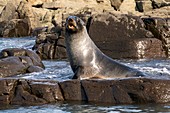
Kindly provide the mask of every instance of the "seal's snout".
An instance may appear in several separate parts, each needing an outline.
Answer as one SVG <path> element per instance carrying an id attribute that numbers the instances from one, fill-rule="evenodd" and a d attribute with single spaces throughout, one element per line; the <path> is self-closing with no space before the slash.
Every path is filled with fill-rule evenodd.
<path id="1" fill-rule="evenodd" d="M 77 19 L 73 16 L 69 16 L 66 21 L 66 29 L 70 32 L 76 32 L 78 28 L 76 20 Z"/>
<path id="2" fill-rule="evenodd" d="M 66 31 L 70 33 L 74 33 L 78 32 L 82 30 L 84 25 L 83 21 L 78 17 L 76 16 L 69 16 L 66 20 L 66 24 L 65 28 L 66 26 Z"/>
<path id="3" fill-rule="evenodd" d="M 66 23 L 68 23 L 67 28 L 71 30 L 74 30 L 76 25 L 76 23 L 72 18 L 68 18 L 68 22 Z"/>

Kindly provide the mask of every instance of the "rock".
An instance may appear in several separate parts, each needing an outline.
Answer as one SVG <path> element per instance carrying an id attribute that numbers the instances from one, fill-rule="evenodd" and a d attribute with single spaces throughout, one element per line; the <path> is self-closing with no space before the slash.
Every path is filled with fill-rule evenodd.
<path id="1" fill-rule="evenodd" d="M 67 81 L 61 82 L 59 83 L 60 87 L 62 90 L 64 99 L 66 100 L 79 101 L 87 101 L 88 97 L 87 99 L 86 96 L 85 92 L 82 87 L 81 85 L 81 81 L 77 80 L 69 80 L 71 81 Z"/>
<path id="2" fill-rule="evenodd" d="M 35 11 L 34 13 L 34 11 L 29 3 L 25 1 L 21 1 L 19 5 L 16 10 L 17 10 L 18 14 L 19 14 L 19 18 L 22 19 L 26 19 L 30 24 L 31 29 L 35 29 L 37 27 L 41 27 L 38 16 L 36 13 Z"/>
<path id="3" fill-rule="evenodd" d="M 5 21 L 1 21 L 3 22 L 0 22 L 0 37 L 3 37 L 4 28 L 7 24 L 9 22 Z"/>
<path id="4" fill-rule="evenodd" d="M 167 57 L 170 57 L 170 48 L 169 50 L 170 46 L 170 21 L 169 23 L 170 19 L 166 17 L 168 16 L 166 15 L 170 15 L 170 13 L 168 12 L 170 9 L 170 7 L 166 7 L 162 8 L 153 10 L 155 11 L 147 12 L 146 15 L 150 15 L 151 16 L 146 16 L 142 18 L 144 23 L 145 23 L 145 28 L 150 31 L 151 31 L 155 38 L 160 39 L 162 41 L 163 47 L 166 52 Z"/>
<path id="5" fill-rule="evenodd" d="M 154 9 L 159 8 L 166 6 L 170 6 L 170 1 L 168 0 L 152 0 L 152 5 Z"/>
<path id="6" fill-rule="evenodd" d="M 119 10 L 124 13 L 134 13 L 136 10 L 136 4 L 135 0 L 123 0 L 122 4 L 120 5 Z"/>
<path id="7" fill-rule="evenodd" d="M 1 0 L 0 3 L 0 11 L 1 13 L 7 3 L 7 1 L 5 0 Z"/>
<path id="8" fill-rule="evenodd" d="M 151 0 L 136 0 L 136 7 L 139 12 L 144 12 L 151 11 L 153 9 Z"/>
<path id="9" fill-rule="evenodd" d="M 0 63 L 1 67 L 0 68 L 0 77 L 5 77 L 12 76 L 20 74 L 22 74 L 30 72 L 38 72 L 43 70 L 44 66 L 41 60 L 37 54 L 32 51 L 24 49 L 14 48 L 10 48 L 12 49 L 5 49 L 1 51 L 0 56 L 1 56 Z"/>
<path id="10" fill-rule="evenodd" d="M 32 80 L 22 79 L 6 78 L 2 78 L 4 79 L 0 79 L 0 100 L 1 104 L 33 105 L 37 105 L 55 102 L 58 101 L 83 101 L 99 103 L 122 104 L 135 104 L 162 103 L 166 103 L 170 102 L 170 98 L 166 95 L 169 95 L 170 81 L 166 79 L 141 78 L 125 78 L 110 80 L 93 79 L 85 80 L 70 80 L 61 82 L 46 80 L 47 81 L 41 80 Z"/>
<path id="11" fill-rule="evenodd" d="M 160 80 L 144 78 L 129 78 L 131 79 L 112 80 L 104 81 L 106 80 L 86 80 L 82 81 L 82 86 L 84 89 L 86 96 L 88 99 L 88 101 L 107 103 L 121 104 L 148 103 L 163 103 L 170 102 L 170 98 L 169 98 L 161 93 L 162 92 L 167 95 L 170 93 L 168 89 L 169 89 L 170 85 L 168 85 L 170 81 L 168 80 Z"/>
<path id="12" fill-rule="evenodd" d="M 28 68 L 26 67 L 25 66 L 20 60 L 19 57 L 7 57 L 9 58 L 4 58 L 0 60 L 0 66 L 1 64 L 0 73 L 0 77 L 5 77 L 15 75 L 21 74 L 26 72 L 24 71 Z"/>
<path id="13" fill-rule="evenodd" d="M 11 97 L 13 97 L 13 96 L 15 92 L 14 92 L 16 84 L 17 84 L 17 79 L 0 79 L 0 87 L 1 85 L 0 90 L 0 101 L 1 105 L 6 104 L 10 104 L 11 102 Z"/>
<path id="14" fill-rule="evenodd" d="M 2 36 L 5 37 L 20 37 L 29 36 L 31 32 L 30 23 L 25 19 L 13 19 L 9 21 L 4 27 L 2 32 Z"/>
<path id="15" fill-rule="evenodd" d="M 50 34 L 45 34 L 47 33 L 43 34 L 45 33 L 38 35 L 38 37 L 36 39 L 36 46 L 35 44 L 34 48 L 39 56 L 43 59 L 66 59 L 67 57 L 65 46 L 64 38 L 61 36 L 57 36 L 60 35 L 61 35 L 59 31 L 57 34 L 52 33 Z"/>
<path id="16" fill-rule="evenodd" d="M 11 97 L 11 104 L 26 105 L 38 105 L 53 102 L 55 102 L 59 100 L 63 100 L 63 98 L 59 87 L 57 82 L 39 81 L 22 80 L 17 80 L 17 82 L 14 87 L 16 88 L 12 91 L 15 92 Z"/>
<path id="17" fill-rule="evenodd" d="M 55 1 L 53 2 L 45 2 L 42 6 L 43 8 L 55 10 L 56 8 L 56 10 L 60 8 L 63 8 L 64 6 L 65 5 L 61 5 L 61 1 Z"/>
<path id="18" fill-rule="evenodd" d="M 31 4 L 33 6 L 37 6 L 47 2 L 52 2 L 54 0 L 27 0 L 29 4 Z"/>
<path id="19" fill-rule="evenodd" d="M 165 95 L 169 95 L 169 90 L 170 85 L 168 85 L 170 81 L 168 80 L 163 80 L 144 78 L 128 78 L 126 79 L 104 80 L 84 80 L 80 81 L 76 80 L 65 81 L 59 83 L 63 92 L 64 99 L 67 100 L 82 100 L 90 102 L 106 103 L 119 104 L 130 104 L 139 103 L 137 104 L 146 103 L 163 103 L 170 102 L 170 98 L 169 98 Z M 164 95 L 161 93 L 165 91 Z"/>
<path id="20" fill-rule="evenodd" d="M 8 2 L 7 0 L 5 4 L 4 2 L 4 8 L 3 8 L 0 16 L 0 20 L 1 22 L 4 21 L 10 21 L 12 19 L 18 19 L 18 13 L 16 11 L 17 5 L 19 2 L 19 0 L 13 0 L 12 2 L 9 0 Z"/>
<path id="21" fill-rule="evenodd" d="M 119 10 L 120 5 L 122 4 L 123 0 L 110 0 L 111 4 L 111 5 L 116 11 Z"/>
<path id="22" fill-rule="evenodd" d="M 107 55 L 113 58 L 156 58 L 165 57 L 165 55 L 164 51 L 162 47 L 162 42 L 157 39 L 153 38 L 153 34 L 144 28 L 144 24 L 140 18 L 133 16 L 128 15 L 108 14 L 102 14 L 100 15 L 96 15 L 92 18 L 90 27 L 89 32 L 89 34 L 92 39 L 101 50 Z M 154 52 L 156 46 L 157 50 L 155 51 Z M 120 45 L 125 45 L 123 46 Z"/>
<path id="23" fill-rule="evenodd" d="M 96 43 L 99 48 L 106 54 L 112 58 L 115 59 L 123 58 L 138 59 L 145 58 L 164 58 L 166 57 L 165 52 L 162 46 L 162 42 L 159 40 L 155 38 L 144 38 L 142 39 L 138 39 L 130 40 L 132 39 L 126 40 L 116 40 L 112 41 L 98 42 Z M 120 46 L 123 45 L 125 46 Z"/>
<path id="24" fill-rule="evenodd" d="M 32 65 L 28 67 L 27 72 L 29 73 L 36 72 L 40 72 L 44 70 L 44 69 L 38 66 L 32 66 Z"/>

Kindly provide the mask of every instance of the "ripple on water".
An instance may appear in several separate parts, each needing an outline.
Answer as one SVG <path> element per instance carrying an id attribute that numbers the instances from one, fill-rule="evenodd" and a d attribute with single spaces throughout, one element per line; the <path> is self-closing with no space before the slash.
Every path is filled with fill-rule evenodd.
<path id="1" fill-rule="evenodd" d="M 0 50 L 2 50 L 8 48 L 20 48 L 31 49 L 35 43 L 35 38 L 33 37 L 26 37 L 22 38 L 0 38 Z"/>
<path id="2" fill-rule="evenodd" d="M 60 81 L 67 80 L 73 76 L 73 73 L 69 64 L 69 62 L 65 61 L 49 60 L 45 60 L 47 61 L 43 61 L 43 62 L 45 66 L 46 67 L 44 71 L 40 72 L 35 72 L 27 74 L 18 75 L 18 77 L 29 79 L 48 79 Z"/>
<path id="3" fill-rule="evenodd" d="M 70 103 L 64 102 L 59 102 L 55 104 L 51 104 L 36 106 L 13 106 L 10 108 L 9 106 L 9 109 L 0 110 L 0 113 L 15 113 L 13 112 L 20 113 L 138 113 L 136 112 L 145 113 L 149 112 L 154 113 L 166 113 L 170 112 L 170 108 L 168 104 L 163 104 L 165 105 L 159 104 L 154 104 L 136 105 L 99 105 L 92 103 L 90 104 L 78 102 L 68 102 Z"/>

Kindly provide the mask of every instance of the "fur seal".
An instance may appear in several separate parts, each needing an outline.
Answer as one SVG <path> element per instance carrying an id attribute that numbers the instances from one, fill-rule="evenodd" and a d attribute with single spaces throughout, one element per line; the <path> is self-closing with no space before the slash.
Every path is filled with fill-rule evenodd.
<path id="1" fill-rule="evenodd" d="M 74 73 L 73 79 L 80 79 L 99 78 L 113 78 L 132 77 L 141 77 L 146 75 L 140 71 L 137 70 L 117 62 L 112 59 L 99 50 L 99 49 L 94 43 L 89 36 L 87 32 L 85 24 L 79 17 L 75 16 L 70 16 L 66 19 L 65 30 L 65 38 L 66 48 L 70 63 L 72 69 Z"/>

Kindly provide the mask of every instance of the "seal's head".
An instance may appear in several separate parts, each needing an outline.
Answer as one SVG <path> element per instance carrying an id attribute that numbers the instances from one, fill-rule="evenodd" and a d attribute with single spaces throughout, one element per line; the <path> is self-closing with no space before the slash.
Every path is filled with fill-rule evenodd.
<path id="1" fill-rule="evenodd" d="M 82 31 L 85 26 L 85 24 L 79 17 L 75 16 L 69 16 L 66 20 L 66 27 L 65 25 L 66 29 L 66 33 L 67 32 L 71 34 L 77 33 L 81 31 Z"/>

